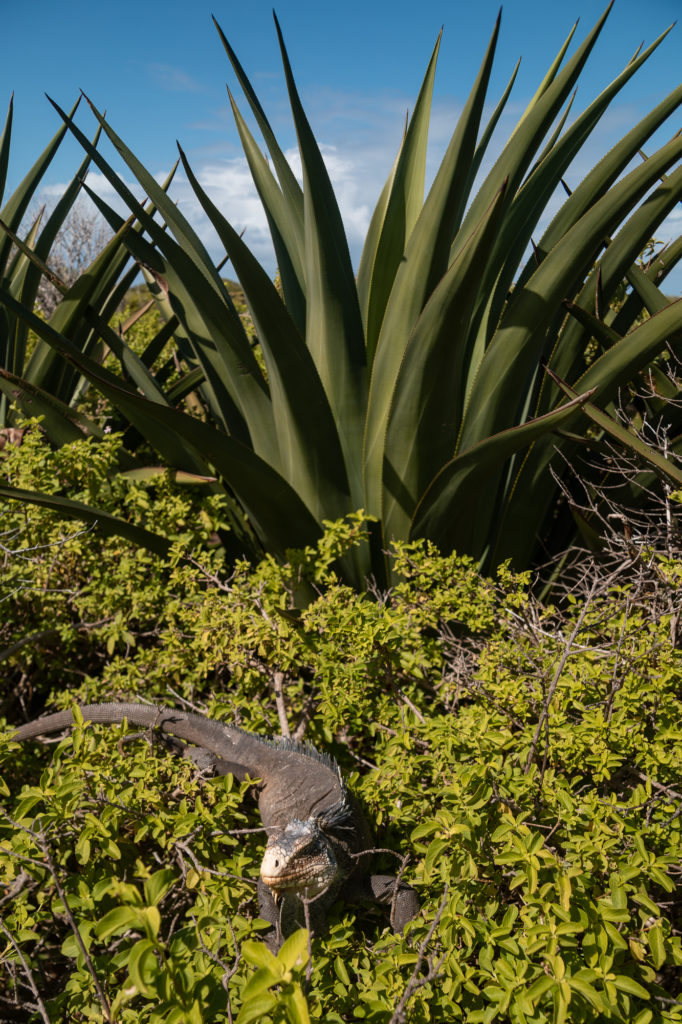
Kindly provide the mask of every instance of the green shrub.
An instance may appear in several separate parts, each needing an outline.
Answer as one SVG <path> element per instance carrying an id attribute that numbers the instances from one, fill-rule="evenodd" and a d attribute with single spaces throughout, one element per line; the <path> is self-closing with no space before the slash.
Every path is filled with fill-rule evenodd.
<path id="1" fill-rule="evenodd" d="M 50 647 L 53 665 L 36 664 L 32 643 L 5 658 L 13 681 L 20 669 L 58 684 L 67 665 L 69 686 L 54 691 L 57 704 L 139 695 L 168 702 L 181 698 L 260 733 L 279 730 L 271 685 L 280 672 L 291 726 L 338 758 L 377 828 L 377 846 L 410 855 L 405 877 L 420 890 L 423 910 L 402 936 L 391 935 L 377 909 L 335 907 L 327 935 L 313 937 L 309 966 L 306 937 L 298 933 L 275 960 L 262 944 L 254 888 L 263 837 L 234 831 L 257 824 L 241 787 L 226 779 L 202 780 L 187 763 L 139 743 L 119 745 L 122 729 L 79 727 L 49 755 L 34 746 L 3 743 L 0 826 L 0 1013 L 23 1005 L 23 1020 L 39 1019 L 34 983 L 51 1022 L 104 1019 L 103 998 L 118 1021 L 441 1021 L 494 1022 L 680 1021 L 680 880 L 682 869 L 680 654 L 675 619 L 682 577 L 679 559 L 655 548 L 614 575 L 595 564 L 561 607 L 543 607 L 530 595 L 529 580 L 502 567 L 494 580 L 482 578 L 468 558 L 443 557 L 423 541 L 397 546 L 393 554 L 396 586 L 360 595 L 338 579 L 334 561 L 365 534 L 361 515 L 330 526 L 319 546 L 223 574 L 221 553 L 200 546 L 198 517 L 204 507 L 207 534 L 219 521 L 219 510 L 158 479 L 153 486 L 118 482 L 109 494 L 111 509 L 143 524 L 153 520 L 175 541 L 170 559 L 148 563 L 122 540 L 80 533 L 65 538 L 51 511 L 31 510 L 31 539 L 60 536 L 59 544 L 22 557 L 6 555 L 15 590 L 39 626 L 42 612 L 67 636 Z M 36 428 L 28 428 L 24 464 L 54 481 L 70 471 L 81 488 L 104 467 L 87 462 L 88 447 L 49 454 L 41 468 Z M 69 628 L 95 610 L 118 625 L 91 631 L 88 646 L 69 642 Z M 8 719 L 17 723 L 20 714 L 6 693 Z M 4 643 L 24 627 L 18 617 Z M 39 589 L 47 603 L 28 601 Z"/>
<path id="2" fill-rule="evenodd" d="M 12 501 L 4 504 L 0 539 L 4 563 L 0 581 L 1 618 L 0 623 L 0 708 L 6 708 L 9 698 L 24 704 L 37 692 L 43 701 L 53 685 L 60 690 L 100 671 L 114 656 L 157 643 L 161 611 L 168 600 L 168 570 L 149 551 L 118 536 L 107 537 L 92 528 L 63 518 L 55 512 Z M 224 550 L 205 545 L 225 527 L 221 499 L 173 484 L 171 475 L 161 471 L 149 481 L 130 479 L 119 471 L 120 436 L 110 435 L 98 441 L 90 437 L 53 450 L 37 424 L 29 420 L 19 428 L 18 444 L 8 444 L 0 453 L 0 475 L 18 487 L 58 494 L 65 488 L 86 504 L 96 496 L 102 511 L 138 528 L 151 528 L 185 550 L 205 549 L 204 562 L 217 570 L 224 560 Z"/>

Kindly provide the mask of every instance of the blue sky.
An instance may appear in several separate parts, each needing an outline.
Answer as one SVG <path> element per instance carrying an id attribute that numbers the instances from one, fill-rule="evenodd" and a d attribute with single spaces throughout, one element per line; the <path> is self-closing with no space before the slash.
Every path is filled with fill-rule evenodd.
<path id="1" fill-rule="evenodd" d="M 161 178 L 176 158 L 175 138 L 180 140 L 200 181 L 266 263 L 270 260 L 264 220 L 250 184 L 226 98 L 225 84 L 236 84 L 210 16 L 214 13 L 249 74 L 284 148 L 293 152 L 295 139 L 289 116 L 270 2 L 179 2 L 155 0 L 101 4 L 94 0 L 36 0 L 4 9 L 1 21 L 5 43 L 0 71 L 0 106 L 15 92 L 15 121 L 8 186 L 13 189 L 60 124 L 44 93 L 68 109 L 83 88 L 149 170 Z M 352 250 L 357 257 L 373 205 L 391 164 L 400 138 L 405 111 L 412 106 L 439 29 L 444 26 L 432 117 L 432 168 L 442 153 L 483 55 L 499 6 L 497 0 L 459 3 L 454 0 L 393 0 L 345 0 L 340 5 L 308 0 L 278 0 L 277 9 L 301 95 L 335 183 Z M 558 4 L 550 0 L 509 0 L 503 6 L 502 29 L 490 91 L 491 102 L 502 91 L 518 57 L 523 59 L 511 103 L 500 128 L 509 132 L 577 17 L 581 19 L 575 39 L 581 40 L 603 10 L 603 3 L 580 0 Z M 617 74 L 641 42 L 650 43 L 680 14 L 680 0 L 617 0 L 581 80 L 576 110 L 580 109 Z M 678 26 L 622 92 L 569 176 L 571 185 L 640 117 L 678 84 L 682 26 Z M 55 195 L 79 165 L 79 148 L 68 139 L 46 180 L 47 194 Z M 213 242 L 187 187 L 179 180 L 175 195 L 213 248 Z M 664 225 L 668 237 L 681 233 L 680 208 Z M 78 118 L 85 130 L 92 131 L 92 118 L 84 109 Z M 666 138 L 680 126 L 680 118 L 664 132 Z M 668 285 L 682 286 L 679 273 Z"/>

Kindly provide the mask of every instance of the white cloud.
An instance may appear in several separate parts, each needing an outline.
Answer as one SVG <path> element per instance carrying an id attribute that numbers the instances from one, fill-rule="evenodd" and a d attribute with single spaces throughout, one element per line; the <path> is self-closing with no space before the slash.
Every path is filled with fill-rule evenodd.
<path id="1" fill-rule="evenodd" d="M 163 90 L 174 92 L 188 92 L 195 93 L 204 91 L 205 87 L 186 72 L 173 65 L 168 65 L 160 63 L 151 63 L 147 69 L 150 76 Z"/>

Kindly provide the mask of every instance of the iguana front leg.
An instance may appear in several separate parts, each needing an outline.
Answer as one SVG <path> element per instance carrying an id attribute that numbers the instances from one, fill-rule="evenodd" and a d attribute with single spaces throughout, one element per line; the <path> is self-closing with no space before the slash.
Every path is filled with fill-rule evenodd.
<path id="1" fill-rule="evenodd" d="M 365 875 L 346 883 L 343 894 L 349 902 L 373 902 L 391 907 L 391 926 L 395 932 L 401 932 L 407 923 L 418 914 L 420 906 L 416 890 L 395 876 L 383 875 Z"/>

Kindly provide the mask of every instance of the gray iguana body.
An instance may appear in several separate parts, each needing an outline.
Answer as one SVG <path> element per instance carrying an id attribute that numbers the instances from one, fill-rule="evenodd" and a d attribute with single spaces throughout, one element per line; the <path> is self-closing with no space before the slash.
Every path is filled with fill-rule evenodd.
<path id="1" fill-rule="evenodd" d="M 368 874 L 368 856 L 356 856 L 371 846 L 371 831 L 357 802 L 345 786 L 337 763 L 311 746 L 284 739 L 267 739 L 193 713 L 133 703 L 107 703 L 80 706 L 83 719 L 92 723 L 115 724 L 123 722 L 160 731 L 182 755 L 219 774 L 232 773 L 240 782 L 248 778 L 260 779 L 258 801 L 262 821 L 268 835 L 258 886 L 260 914 L 274 926 L 269 941 L 276 949 L 290 932 L 306 923 L 302 898 L 307 900 L 312 930 L 323 930 L 327 908 L 339 897 L 350 903 L 366 899 L 391 905 L 391 924 L 397 932 L 417 913 L 419 906 L 414 889 L 391 876 Z M 32 721 L 19 728 L 12 737 L 14 741 L 24 741 L 73 726 L 73 714 L 68 710 Z"/>

